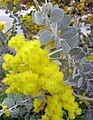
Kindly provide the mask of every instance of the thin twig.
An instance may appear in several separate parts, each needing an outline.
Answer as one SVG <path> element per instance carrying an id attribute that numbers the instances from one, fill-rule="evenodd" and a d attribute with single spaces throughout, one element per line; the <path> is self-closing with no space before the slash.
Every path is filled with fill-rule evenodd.
<path id="1" fill-rule="evenodd" d="M 49 56 L 50 56 L 59 52 L 62 51 L 62 48 L 60 49 L 50 53 Z"/>
<path id="2" fill-rule="evenodd" d="M 73 95 L 79 98 L 84 100 L 93 101 L 93 98 L 85 97 L 84 97 L 80 95 L 75 94 L 77 93 L 73 93 Z"/>
<path id="3" fill-rule="evenodd" d="M 41 8 L 37 0 L 33 0 L 37 8 L 39 8 L 41 11 Z"/>

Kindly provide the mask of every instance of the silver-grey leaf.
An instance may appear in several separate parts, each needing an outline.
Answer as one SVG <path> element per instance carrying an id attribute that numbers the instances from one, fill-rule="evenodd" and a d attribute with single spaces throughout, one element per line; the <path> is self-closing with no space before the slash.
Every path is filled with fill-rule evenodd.
<path id="1" fill-rule="evenodd" d="M 42 31 L 41 29 L 38 33 L 38 35 L 40 39 L 41 44 L 45 45 L 47 43 L 53 39 L 53 33 L 51 31 L 44 29 Z"/>
<path id="2" fill-rule="evenodd" d="M 59 8 L 59 5 L 57 4 L 56 3 L 53 7 L 53 9 Z"/>
<path id="3" fill-rule="evenodd" d="M 28 101 L 25 103 L 25 107 L 29 110 L 31 110 L 33 107 L 33 102 L 32 101 Z"/>
<path id="4" fill-rule="evenodd" d="M 56 23 L 60 22 L 63 18 L 64 17 L 64 13 L 62 9 L 58 8 L 54 9 L 53 9 L 50 14 L 50 18 L 52 22 L 56 22 Z"/>
<path id="5" fill-rule="evenodd" d="M 71 27 L 69 27 L 66 29 L 62 31 L 61 30 L 61 35 L 62 39 L 66 39 L 67 43 L 71 46 L 70 47 L 74 48 L 78 46 L 78 38 L 79 36 L 77 28 L 73 27 L 69 26 Z"/>
<path id="6" fill-rule="evenodd" d="M 79 53 L 80 55 L 81 49 L 79 48 L 74 48 L 70 50 L 69 53 L 71 56 L 77 56 Z"/>
<path id="7" fill-rule="evenodd" d="M 11 99 L 7 98 L 6 97 L 2 103 L 2 105 L 6 105 L 10 108 L 14 106 L 15 105 L 15 101 Z"/>
<path id="8" fill-rule="evenodd" d="M 7 93 L 7 97 L 10 99 L 14 100 L 14 94 L 10 93 Z"/>
<path id="9" fill-rule="evenodd" d="M 14 99 L 17 103 L 17 101 L 22 101 L 23 99 L 23 98 L 22 94 L 16 94 L 14 95 Z"/>
<path id="10" fill-rule="evenodd" d="M 68 43 L 67 44 L 66 40 L 60 40 L 60 47 L 61 47 L 63 52 L 69 52 L 70 51 L 70 47 Z"/>
<path id="11" fill-rule="evenodd" d="M 34 22 L 39 25 L 41 25 L 42 24 L 44 19 L 43 15 L 41 11 L 37 11 L 33 13 L 32 12 L 32 17 Z"/>
<path id="12" fill-rule="evenodd" d="M 69 15 L 65 14 L 64 15 L 63 19 L 59 22 L 58 23 L 58 29 L 64 30 L 68 27 L 70 23 L 70 19 L 71 19 Z"/>
<path id="13" fill-rule="evenodd" d="M 75 57 L 76 60 L 80 60 L 85 57 L 85 52 L 81 51 L 80 54 Z"/>
<path id="14" fill-rule="evenodd" d="M 80 87 L 81 87 L 81 86 L 83 82 L 83 77 L 80 77 L 78 80 L 78 82 L 77 86 Z"/>
<path id="15" fill-rule="evenodd" d="M 50 57 L 54 59 L 56 59 L 60 58 L 61 53 L 62 49 L 62 48 L 58 50 L 56 50 L 54 51 L 49 54 L 49 58 Z"/>
<path id="16" fill-rule="evenodd" d="M 66 29 L 62 31 L 62 38 L 65 39 L 69 40 L 70 39 L 75 35 L 79 32 L 78 31 L 76 27 L 73 27 L 71 26 Z"/>
<path id="17" fill-rule="evenodd" d="M 52 8 L 52 3 L 50 2 L 46 3 L 48 4 L 43 4 L 42 7 L 42 12 L 46 13 L 46 14 L 50 13 L 50 12 Z"/>

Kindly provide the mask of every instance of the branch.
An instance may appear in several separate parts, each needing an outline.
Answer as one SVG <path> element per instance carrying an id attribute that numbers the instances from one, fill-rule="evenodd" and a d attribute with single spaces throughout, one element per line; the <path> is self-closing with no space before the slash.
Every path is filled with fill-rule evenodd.
<path id="1" fill-rule="evenodd" d="M 50 58 L 50 56 L 55 54 L 63 50 L 61 49 L 63 48 L 56 50 L 55 51 L 50 53 L 49 56 Z"/>
<path id="2" fill-rule="evenodd" d="M 11 111 L 19 106 L 17 103 L 16 105 L 15 105 L 12 107 L 8 109 L 7 110 Z M 30 98 L 32 99 L 27 99 L 22 101 L 18 101 L 24 103 L 25 103 L 34 98 Z M 4 114 L 5 113 L 3 109 L 1 109 L 0 112 L 0 116 Z"/>
<path id="3" fill-rule="evenodd" d="M 41 8 L 37 0 L 33 0 L 37 8 L 39 8 L 41 11 Z"/>
<path id="4" fill-rule="evenodd" d="M 89 101 L 93 101 L 93 98 L 85 97 L 84 97 L 80 95 L 75 94 L 77 93 L 73 93 L 73 95 L 81 99 L 84 99 Z"/>

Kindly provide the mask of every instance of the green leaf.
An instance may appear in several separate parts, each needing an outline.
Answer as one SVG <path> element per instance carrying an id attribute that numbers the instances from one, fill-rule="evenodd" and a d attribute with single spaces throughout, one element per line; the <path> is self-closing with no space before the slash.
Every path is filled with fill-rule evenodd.
<path id="1" fill-rule="evenodd" d="M 84 72 L 86 73 L 90 73 L 92 70 L 93 65 L 90 63 L 83 63 Z"/>
<path id="2" fill-rule="evenodd" d="M 67 78 L 65 82 L 71 86 L 76 86 L 76 82 L 73 80 L 71 76 L 67 77 Z"/>
<path id="3" fill-rule="evenodd" d="M 80 55 L 81 49 L 79 48 L 74 48 L 70 50 L 69 53 L 71 56 L 77 56 L 79 53 Z"/>
<path id="4" fill-rule="evenodd" d="M 6 7 L 8 8 L 5 8 L 11 11 L 13 10 L 14 4 L 11 2 L 9 2 Z"/>
<path id="5" fill-rule="evenodd" d="M 8 97 L 7 96 L 5 92 L 0 92 L 0 104 L 3 102 L 4 98 Z"/>
<path id="6" fill-rule="evenodd" d="M 30 115 L 28 113 L 25 115 L 25 119 L 23 120 L 29 120 Z"/>
<path id="7" fill-rule="evenodd" d="M 73 80 L 78 74 L 78 68 L 76 67 L 74 67 L 73 72 Z"/>
<path id="8" fill-rule="evenodd" d="M 13 108 L 15 109 L 11 110 L 11 117 L 14 117 L 19 114 L 19 109 L 17 108 Z"/>
<path id="9" fill-rule="evenodd" d="M 50 14 L 50 18 L 52 22 L 54 22 L 58 23 L 63 19 L 64 15 L 64 14 L 63 10 L 59 8 L 55 8 L 54 10 L 53 8 Z"/>
<path id="10" fill-rule="evenodd" d="M 28 120 L 37 120 L 34 116 L 30 116 L 30 119 Z"/>
<path id="11" fill-rule="evenodd" d="M 80 54 L 75 57 L 76 60 L 80 60 L 85 57 L 85 52 L 80 52 Z"/>
<path id="12" fill-rule="evenodd" d="M 65 59 L 61 59 L 60 61 L 62 65 L 62 67 L 67 68 L 69 67 L 68 62 L 69 61 Z"/>
<path id="13" fill-rule="evenodd" d="M 87 76 L 87 79 L 91 79 L 89 80 L 93 81 L 93 74 L 88 73 L 84 74 Z"/>
<path id="14" fill-rule="evenodd" d="M 27 113 L 27 108 L 26 110 L 25 106 L 21 106 L 17 108 L 19 108 L 19 115 L 22 116 L 26 113 Z"/>
<path id="15" fill-rule="evenodd" d="M 60 7 L 58 6 L 60 5 L 56 4 L 53 6 L 53 9 L 56 9 Z"/>

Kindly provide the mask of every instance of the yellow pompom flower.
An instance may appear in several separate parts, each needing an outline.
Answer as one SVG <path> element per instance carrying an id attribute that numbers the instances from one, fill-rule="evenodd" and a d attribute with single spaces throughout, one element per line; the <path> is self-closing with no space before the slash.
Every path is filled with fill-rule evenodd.
<path id="1" fill-rule="evenodd" d="M 18 5 L 21 1 L 22 0 L 14 0 L 14 5 Z"/>
<path id="2" fill-rule="evenodd" d="M 10 117 L 11 115 L 10 111 L 8 110 L 8 106 L 6 105 L 2 105 L 2 108 L 6 117 Z"/>
<path id="3" fill-rule="evenodd" d="M 12 39 L 8 42 L 8 46 L 15 49 L 17 51 L 18 50 L 23 46 L 24 42 L 24 37 L 21 35 L 15 35 L 17 36 L 10 38 Z"/>
<path id="4" fill-rule="evenodd" d="M 27 15 L 25 15 L 22 17 L 20 19 L 21 22 L 26 22 L 27 23 L 32 21 L 32 20 L 31 16 L 26 14 Z"/>
<path id="5" fill-rule="evenodd" d="M 17 5 L 22 1 L 20 0 L 4 0 L 6 4 L 9 3 L 14 3 L 12 4 Z"/>
<path id="6" fill-rule="evenodd" d="M 87 61 L 92 62 L 93 62 L 93 52 L 91 53 L 86 57 Z"/>
<path id="7" fill-rule="evenodd" d="M 36 113 L 42 111 L 46 113 L 42 116 L 42 120 L 62 120 L 63 114 L 62 108 L 63 108 L 68 111 L 69 115 L 69 118 L 74 118 L 81 113 L 81 109 L 78 108 L 78 104 L 75 101 L 75 99 L 73 95 L 73 92 L 70 86 L 66 85 L 64 81 L 64 77 L 63 72 L 59 71 L 59 67 L 54 61 L 50 59 L 48 51 L 46 49 L 42 49 L 39 40 L 26 41 L 23 36 L 17 35 L 11 39 L 8 44 L 9 46 L 10 47 L 16 50 L 16 55 L 14 56 L 8 54 L 4 55 L 4 61 L 3 65 L 8 72 L 8 73 L 4 79 L 3 81 L 6 85 L 10 86 L 9 87 L 6 92 L 9 93 L 21 93 L 27 95 L 33 95 L 31 96 L 35 97 L 34 104 L 34 110 Z M 44 100 L 39 99 L 35 99 L 39 97 L 37 96 L 41 96 L 44 97 Z"/>
<path id="8" fill-rule="evenodd" d="M 11 0 L 4 0 L 5 4 L 11 2 Z"/>
<path id="9" fill-rule="evenodd" d="M 90 14 L 88 17 L 88 22 L 93 25 L 93 14 Z"/>
<path id="10" fill-rule="evenodd" d="M 5 28 L 5 23 L 0 21 L 0 31 L 4 30 Z"/>
<path id="11" fill-rule="evenodd" d="M 2 67 L 4 70 L 11 69 L 9 65 L 10 64 L 11 64 L 12 61 L 10 60 L 13 60 L 13 56 L 7 53 L 7 54 L 4 55 L 3 59 L 5 62 L 2 66 Z M 8 63 L 9 63 L 9 64 L 5 64 Z"/>

